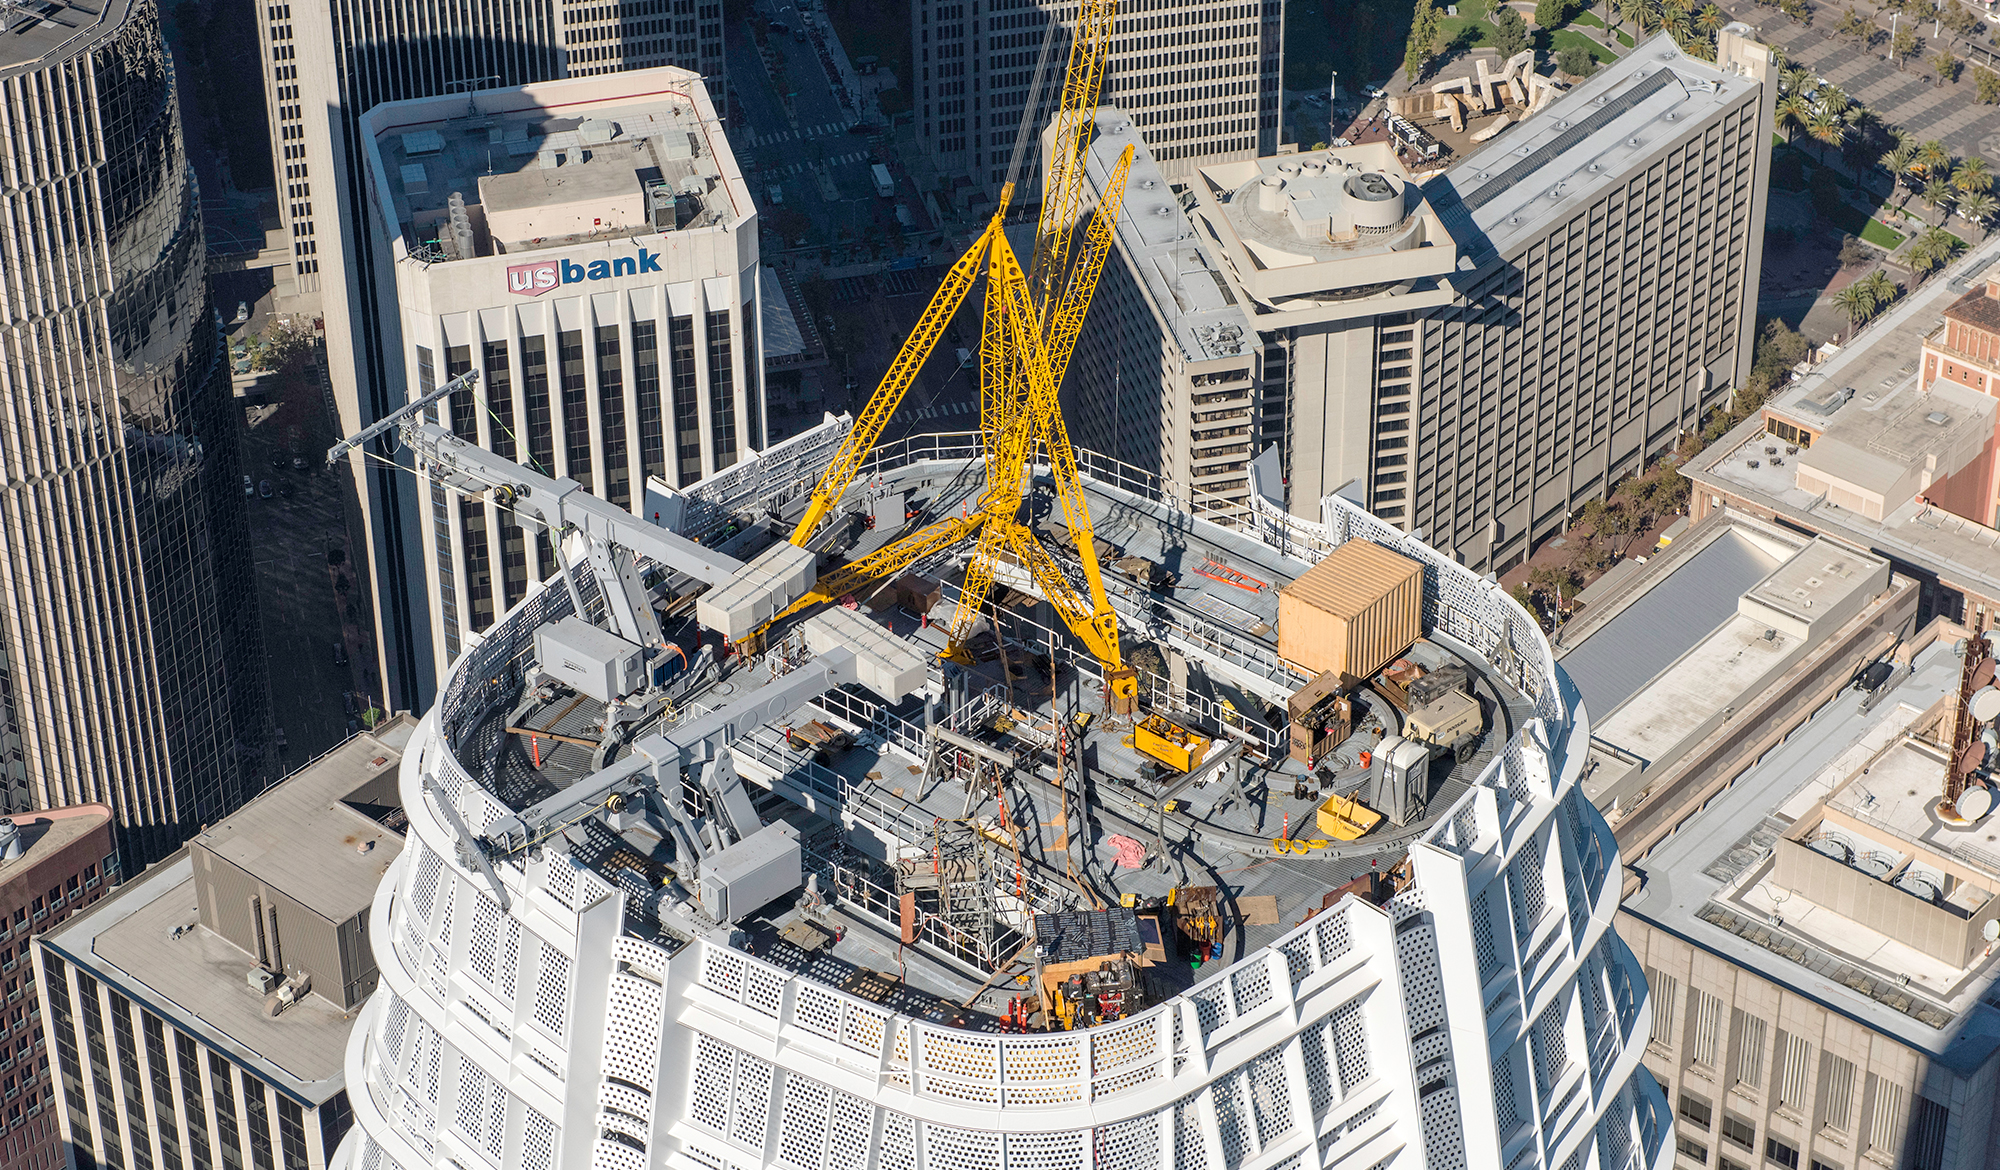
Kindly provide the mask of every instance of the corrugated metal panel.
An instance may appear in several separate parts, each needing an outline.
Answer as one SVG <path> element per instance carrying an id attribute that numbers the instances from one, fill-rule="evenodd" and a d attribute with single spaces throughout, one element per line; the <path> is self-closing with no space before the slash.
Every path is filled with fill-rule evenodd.
<path id="1" fill-rule="evenodd" d="M 1576 684 L 1595 724 L 1600 722 L 1688 650 L 1735 615 L 1739 597 L 1778 567 L 1781 562 L 1736 532 L 1723 533 L 1560 658 L 1560 664 Z"/>
<path id="2" fill-rule="evenodd" d="M 1422 568 L 1416 561 L 1366 540 L 1349 540 L 1314 567 L 1280 590 L 1281 597 L 1288 596 L 1334 616 L 1356 617 L 1410 579 L 1421 580 Z"/>
<path id="3" fill-rule="evenodd" d="M 1347 542 L 1279 593 L 1279 655 L 1312 675 L 1330 669 L 1367 678 L 1405 650 L 1422 632 L 1422 566 L 1406 557 L 1366 541 Z"/>

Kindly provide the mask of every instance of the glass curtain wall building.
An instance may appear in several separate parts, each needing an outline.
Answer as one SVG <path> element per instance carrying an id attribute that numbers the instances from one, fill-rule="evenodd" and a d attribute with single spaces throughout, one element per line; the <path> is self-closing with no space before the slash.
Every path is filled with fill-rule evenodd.
<path id="1" fill-rule="evenodd" d="M 0 810 L 13 811 L 98 801 L 113 808 L 127 865 L 163 857 L 194 828 L 238 806 L 266 780 L 269 709 L 229 379 L 206 283 L 204 234 L 195 179 L 185 160 L 173 68 L 150 0 L 120 0 L 98 7 L 0 10 L 0 264 L 0 678 Z"/>

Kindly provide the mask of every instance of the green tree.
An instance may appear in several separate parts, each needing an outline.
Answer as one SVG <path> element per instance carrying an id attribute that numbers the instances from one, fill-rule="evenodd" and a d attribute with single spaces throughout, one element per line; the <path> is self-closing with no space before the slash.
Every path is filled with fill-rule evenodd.
<path id="1" fill-rule="evenodd" d="M 1920 197 L 1933 209 L 1942 215 L 1948 214 L 1952 199 L 1952 188 L 1943 176 L 1930 178 L 1921 191 Z"/>
<path id="2" fill-rule="evenodd" d="M 1788 142 L 1794 140 L 1798 131 L 1805 129 L 1812 115 L 1812 107 L 1804 95 L 1795 91 L 1783 95 L 1776 103 L 1776 120 L 1778 127 L 1786 132 Z"/>
<path id="3" fill-rule="evenodd" d="M 1898 29 L 1893 36 L 1890 43 L 1891 55 L 1895 60 L 1900 71 L 1908 59 L 1916 55 L 1920 47 L 1919 39 L 1912 29 L 1906 26 Z"/>
<path id="4" fill-rule="evenodd" d="M 1525 18 L 1510 5 L 1501 4 L 1493 14 L 1491 22 L 1495 31 L 1492 35 L 1492 42 L 1499 52 L 1503 62 L 1524 51 L 1529 47 L 1530 33 Z"/>
<path id="5" fill-rule="evenodd" d="M 1954 211 L 1969 224 L 1983 228 L 1993 219 L 1996 211 L 2000 211 L 2000 199 L 1989 192 L 1982 191 L 1960 195 L 1956 201 Z"/>
<path id="6" fill-rule="evenodd" d="M 1569 15 L 1567 0 L 1537 0 L 1535 11 L 1535 23 L 1545 30 L 1552 30 L 1568 23 Z"/>
<path id="7" fill-rule="evenodd" d="M 1933 271 L 1949 263 L 1963 247 L 1963 242 L 1942 227 L 1931 227 L 1922 233 L 1912 242 L 1907 255 L 1913 269 L 1921 280 Z"/>
<path id="8" fill-rule="evenodd" d="M 1853 282 L 1833 294 L 1832 301 L 1848 318 L 1851 330 L 1857 330 L 1872 314 L 1875 308 L 1874 298 L 1871 291 L 1864 282 Z"/>
<path id="9" fill-rule="evenodd" d="M 1951 168 L 1951 154 L 1939 140 L 1928 140 L 1918 145 L 1913 161 L 1916 172 L 1928 179 Z"/>
<path id="10" fill-rule="evenodd" d="M 1932 64 L 1939 77 L 1941 82 L 1956 82 L 1963 63 L 1947 49 L 1941 49 L 1930 58 Z"/>
<path id="11" fill-rule="evenodd" d="M 1878 270 L 1861 282 L 1868 286 L 1877 309 L 1886 308 L 1901 296 L 1903 292 L 1902 286 L 1893 280 L 1884 271 Z"/>
<path id="12" fill-rule="evenodd" d="M 1965 194 L 1990 192 L 1994 183 L 1994 177 L 1990 164 L 1983 158 L 1974 157 L 1960 161 L 1953 169 L 1950 181 L 1954 189 Z"/>
<path id="13" fill-rule="evenodd" d="M 1835 115 L 1822 110 L 1816 110 L 1809 119 L 1807 125 L 1808 134 L 1824 148 L 1830 147 L 1838 150 L 1845 142 L 1849 132 L 1848 124 Z M 1822 148 L 1821 157 L 1825 161 L 1825 152 Z"/>
<path id="14" fill-rule="evenodd" d="M 1878 254 L 1856 236 L 1845 235 L 1838 253 L 1838 261 L 1842 267 L 1857 267 L 1872 262 Z"/>
<path id="15" fill-rule="evenodd" d="M 1854 7 L 1850 6 L 1835 29 L 1836 34 L 1852 38 L 1865 44 L 1873 37 L 1877 27 L 1869 20 L 1861 16 Z"/>
<path id="16" fill-rule="evenodd" d="M 1596 71 L 1597 61 L 1588 49 L 1580 45 L 1569 45 L 1557 52 L 1557 65 L 1561 71 L 1574 77 L 1583 78 L 1588 77 Z"/>
<path id="17" fill-rule="evenodd" d="M 1974 75 L 1978 101 L 1985 104 L 2000 104 L 2000 74 L 1986 67 L 1975 67 Z"/>
<path id="18" fill-rule="evenodd" d="M 1426 67 L 1434 56 L 1439 25 L 1438 11 L 1431 0 L 1418 0 L 1412 15 L 1404 62 L 1407 83 L 1413 85 L 1421 78 Z"/>

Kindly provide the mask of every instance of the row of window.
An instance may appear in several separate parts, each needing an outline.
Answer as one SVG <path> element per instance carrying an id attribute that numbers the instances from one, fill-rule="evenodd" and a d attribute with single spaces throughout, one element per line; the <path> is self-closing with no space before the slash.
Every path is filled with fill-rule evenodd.
<path id="1" fill-rule="evenodd" d="M 203 1063 L 198 1042 L 112 989 L 100 988 L 94 976 L 76 971 L 74 1011 L 66 962 L 51 953 L 45 958 L 58 1063 L 80 1166 L 88 1158 L 123 1166 L 127 1140 L 136 1170 L 307 1170 L 311 1164 L 303 1105 L 211 1050 Z M 353 1122 L 343 1092 L 319 1108 L 322 1154 L 332 1152 Z M 88 1080 L 75 1038 L 80 1015 L 89 1065 Z M 122 1131 L 117 1123 L 116 1095 L 122 1090 L 128 1122 Z M 210 1091 L 206 1099 L 200 1092 L 205 1062 Z M 88 1103 L 95 1095 L 97 1126 L 92 1126 Z M 182 1082 L 178 1100 L 171 1085 L 176 1069 Z M 114 1082 L 109 1065 L 114 1049 L 119 1071 Z M 109 1008 L 110 1049 L 106 1046 L 105 1007 Z M 153 1137 L 158 1137 L 160 1163 L 153 1162 Z M 170 1057 L 167 1038 L 171 1031 L 174 1048 Z"/>

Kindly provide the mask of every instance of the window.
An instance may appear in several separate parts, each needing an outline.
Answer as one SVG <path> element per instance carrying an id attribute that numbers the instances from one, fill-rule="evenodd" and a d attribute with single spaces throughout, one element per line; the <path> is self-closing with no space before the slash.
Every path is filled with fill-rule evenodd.
<path id="1" fill-rule="evenodd" d="M 1800 1149 L 1788 1142 L 1775 1137 L 1767 1138 L 1765 1155 L 1768 1160 L 1789 1170 L 1796 1170 L 1800 1165 Z"/>
<path id="2" fill-rule="evenodd" d="M 1709 1102 L 1693 1094 L 1682 1092 L 1679 1099 L 1679 1114 L 1681 1118 L 1694 1124 L 1705 1131 L 1713 1127 L 1713 1110 Z"/>
<path id="3" fill-rule="evenodd" d="M 1852 1120 L 1852 1103 L 1855 1067 L 1852 1063 L 1826 1052 L 1823 1058 L 1819 1098 L 1822 1123 L 1827 1127 L 1844 1132 L 1850 1128 Z"/>
<path id="4" fill-rule="evenodd" d="M 1755 1151 L 1755 1126 L 1748 1122 L 1731 1114 L 1725 1113 L 1721 1128 L 1722 1137 L 1745 1149 Z"/>
<path id="5" fill-rule="evenodd" d="M 1708 1157 L 1708 1148 L 1703 1144 L 1683 1134 L 1676 1137 L 1676 1149 L 1682 1155 L 1705 1165 Z"/>
<path id="6" fill-rule="evenodd" d="M 1810 1160 L 1811 1170 L 1841 1170 L 1841 1168 L 1833 1164 L 1821 1160 L 1816 1157 Z"/>
<path id="7" fill-rule="evenodd" d="M 1718 1156 L 1718 1170 L 1748 1170 L 1748 1168 L 1726 1156 Z"/>
<path id="8" fill-rule="evenodd" d="M 589 422 L 589 407 L 586 390 L 583 336 L 581 330 L 566 330 L 558 333 L 561 409 L 567 464 L 565 474 L 579 482 L 586 491 L 593 490 L 592 467 L 592 438 Z"/>
<path id="9" fill-rule="evenodd" d="M 1654 998 L 1654 1011 L 1650 1042 L 1667 1047 L 1673 1047 L 1673 1035 L 1679 998 L 1679 981 L 1673 977 L 1647 967 L 1646 976 Z"/>

